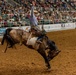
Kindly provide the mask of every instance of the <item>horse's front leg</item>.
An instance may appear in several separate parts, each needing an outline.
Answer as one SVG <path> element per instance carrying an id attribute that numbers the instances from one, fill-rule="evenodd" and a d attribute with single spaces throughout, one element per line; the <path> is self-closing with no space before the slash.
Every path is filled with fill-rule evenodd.
<path id="1" fill-rule="evenodd" d="M 51 67 L 49 63 L 49 59 L 48 61 L 45 51 L 45 50 L 38 49 L 38 53 L 42 55 L 41 56 L 44 58 L 47 68 L 48 67 L 49 70 Z"/>

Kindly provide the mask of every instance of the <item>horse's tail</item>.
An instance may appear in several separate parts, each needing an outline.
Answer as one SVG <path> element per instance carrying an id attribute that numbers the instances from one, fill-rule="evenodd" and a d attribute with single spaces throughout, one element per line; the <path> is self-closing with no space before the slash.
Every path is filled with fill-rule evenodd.
<path id="1" fill-rule="evenodd" d="M 7 37 L 8 34 L 9 36 L 9 32 L 13 29 L 11 28 L 7 28 L 9 29 L 6 29 L 1 42 L 1 45 L 3 45 L 5 40 Z"/>

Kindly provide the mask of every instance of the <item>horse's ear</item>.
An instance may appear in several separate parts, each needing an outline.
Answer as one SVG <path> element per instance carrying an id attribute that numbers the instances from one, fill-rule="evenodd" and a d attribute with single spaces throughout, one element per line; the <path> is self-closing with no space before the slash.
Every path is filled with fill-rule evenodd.
<path id="1" fill-rule="evenodd" d="M 52 41 L 53 44 L 56 44 L 54 43 L 56 42 Z"/>

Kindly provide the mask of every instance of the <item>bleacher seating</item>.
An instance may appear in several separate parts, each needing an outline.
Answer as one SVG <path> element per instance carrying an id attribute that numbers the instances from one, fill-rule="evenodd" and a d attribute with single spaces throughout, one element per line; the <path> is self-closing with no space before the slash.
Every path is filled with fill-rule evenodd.
<path id="1" fill-rule="evenodd" d="M 42 24 L 48 24 L 59 23 L 72 21 L 72 22 L 76 21 L 75 18 L 76 20 L 76 1 L 74 0 L 33 0 L 36 1 L 36 4 L 35 11 L 36 9 L 35 13 L 39 23 L 39 25 Z M 11 3 L 8 2 L 4 0 L 0 0 L 0 27 L 11 26 L 17 26 L 22 25 L 20 26 L 30 25 L 29 17 L 30 17 L 31 2 L 32 0 L 11 0 L 15 3 L 9 2 Z M 16 3 L 16 4 L 14 7 L 13 4 L 14 4 Z M 9 4 L 12 3 L 12 7 L 11 4 Z"/>

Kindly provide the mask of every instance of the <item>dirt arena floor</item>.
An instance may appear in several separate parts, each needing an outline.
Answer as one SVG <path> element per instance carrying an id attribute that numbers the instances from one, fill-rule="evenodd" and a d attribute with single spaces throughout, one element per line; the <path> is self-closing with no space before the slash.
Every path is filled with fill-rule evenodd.
<path id="1" fill-rule="evenodd" d="M 48 72 L 46 70 L 45 64 L 43 58 L 36 52 L 38 51 L 33 50 L 28 48 L 23 45 L 22 46 L 18 45 L 16 45 L 17 49 L 11 48 L 11 49 L 9 48 L 6 53 L 1 52 L 5 49 L 6 43 L 4 45 L 0 45 L 0 75 L 76 75 L 76 28 L 75 30 L 71 30 L 59 31 L 51 32 L 47 33 L 48 37 L 54 41 L 56 42 L 56 44 L 61 51 L 62 52 L 51 61 L 50 62 L 51 66 L 51 70 L 52 71 Z"/>

